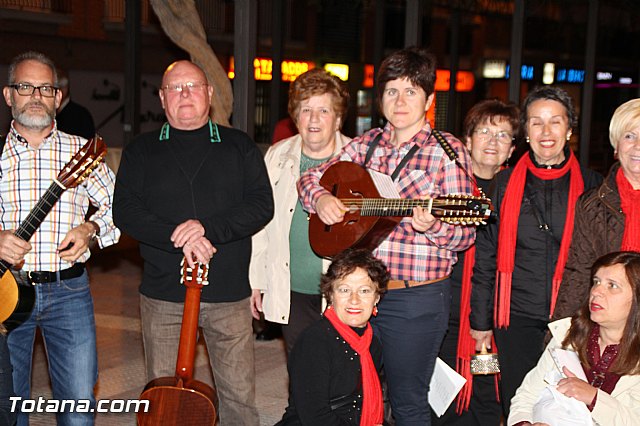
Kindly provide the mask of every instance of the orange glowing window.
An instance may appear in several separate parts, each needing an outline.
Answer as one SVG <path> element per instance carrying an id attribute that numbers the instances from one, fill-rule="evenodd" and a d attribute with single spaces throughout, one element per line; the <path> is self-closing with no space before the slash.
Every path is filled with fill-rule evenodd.
<path id="1" fill-rule="evenodd" d="M 287 82 L 293 81 L 301 74 L 315 67 L 314 62 L 305 62 L 284 60 L 281 65 L 282 81 Z M 272 79 L 272 59 L 258 57 L 253 60 L 254 72 L 254 76 L 255 80 L 268 81 Z M 231 56 L 229 66 L 228 77 L 232 80 L 235 76 L 234 58 Z"/>
<path id="2" fill-rule="evenodd" d="M 468 71 L 458 71 L 456 74 L 456 83 L 455 90 L 459 92 L 467 92 L 473 89 L 475 81 L 473 73 Z M 437 69 L 436 74 L 435 91 L 448 91 L 450 86 L 450 70 Z"/>

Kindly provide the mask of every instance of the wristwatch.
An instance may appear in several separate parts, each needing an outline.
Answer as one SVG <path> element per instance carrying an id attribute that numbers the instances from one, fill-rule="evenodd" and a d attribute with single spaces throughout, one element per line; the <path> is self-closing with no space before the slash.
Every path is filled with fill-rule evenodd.
<path id="1" fill-rule="evenodd" d="M 85 222 L 92 226 L 93 230 L 92 234 L 91 235 L 90 240 L 93 240 L 97 238 L 100 234 L 100 228 L 98 224 L 96 222 L 92 221 Z"/>

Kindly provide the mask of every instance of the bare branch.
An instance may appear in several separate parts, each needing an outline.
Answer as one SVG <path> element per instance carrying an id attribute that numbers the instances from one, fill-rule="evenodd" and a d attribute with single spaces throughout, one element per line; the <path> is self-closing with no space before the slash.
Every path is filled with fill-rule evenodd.
<path id="1" fill-rule="evenodd" d="M 207 43 L 206 34 L 199 15 L 196 8 L 194 0 L 149 0 L 159 20 L 164 31 L 175 44 L 189 53 L 192 61 L 200 66 L 204 71 L 210 84 L 214 89 L 214 94 L 211 101 L 211 117 L 215 122 L 225 125 L 229 125 L 229 120 L 232 112 L 233 96 L 231 84 L 224 69 L 218 60 L 211 46 Z"/>

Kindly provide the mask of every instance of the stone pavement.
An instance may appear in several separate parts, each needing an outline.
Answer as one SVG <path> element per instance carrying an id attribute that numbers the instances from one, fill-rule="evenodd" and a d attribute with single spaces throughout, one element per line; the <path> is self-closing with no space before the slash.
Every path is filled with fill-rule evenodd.
<path id="1" fill-rule="evenodd" d="M 134 399 L 138 397 L 146 383 L 138 304 L 138 286 L 141 274 L 141 263 L 136 244 L 125 238 L 117 246 L 95 252 L 88 265 L 95 308 L 99 365 L 99 378 L 96 394 L 97 399 Z M 283 344 L 281 340 L 266 342 L 255 342 L 257 389 L 257 403 L 260 414 L 261 425 L 272 425 L 280 419 L 286 406 L 288 378 Z M 34 357 L 32 399 L 39 397 L 51 398 L 51 391 L 42 341 L 38 338 Z M 99 413 L 96 418 L 96 426 L 120 426 L 135 425 L 135 414 Z M 204 344 L 200 342 L 197 349 L 195 372 L 195 378 L 211 384 L 211 374 Z M 55 425 L 55 419 L 52 414 L 31 416 L 31 425 Z"/>

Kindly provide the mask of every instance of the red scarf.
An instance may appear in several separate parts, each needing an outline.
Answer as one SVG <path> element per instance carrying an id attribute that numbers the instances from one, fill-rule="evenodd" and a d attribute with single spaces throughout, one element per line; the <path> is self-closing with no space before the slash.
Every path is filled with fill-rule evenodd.
<path id="1" fill-rule="evenodd" d="M 638 206 L 640 205 L 640 190 L 635 190 L 624 175 L 621 167 L 616 174 L 616 179 L 621 201 L 621 209 L 625 216 L 625 225 L 621 248 L 620 251 L 633 251 L 640 252 L 640 210 Z"/>
<path id="2" fill-rule="evenodd" d="M 578 198 L 583 191 L 584 185 L 579 164 L 573 153 L 569 150 L 569 159 L 562 168 L 556 169 L 537 168 L 533 163 L 529 155 L 525 155 L 518 161 L 509 180 L 501 207 L 497 256 L 497 267 L 496 282 L 498 287 L 495 294 L 494 323 L 497 328 L 508 328 L 510 317 L 511 287 L 515 255 L 517 236 L 518 223 L 527 173 L 531 172 L 536 177 L 543 180 L 555 180 L 570 172 L 570 181 L 565 222 L 560 249 L 552 282 L 552 289 L 550 311 L 551 316 L 553 313 L 573 233 L 575 205 Z"/>
<path id="3" fill-rule="evenodd" d="M 475 256 L 476 248 L 474 244 L 465 253 L 463 266 L 462 285 L 460 303 L 460 318 L 457 351 L 456 368 L 457 372 L 467 380 L 458 394 L 456 405 L 456 411 L 459 416 L 464 411 L 468 410 L 472 394 L 473 384 L 473 375 L 471 374 L 470 367 L 471 356 L 475 354 L 475 340 L 471 337 L 470 330 L 470 321 L 469 317 L 471 310 L 471 280 L 475 263 Z M 496 401 L 500 401 L 499 394 L 498 379 L 498 375 L 494 376 L 496 396 Z M 496 349 L 495 341 L 492 337 L 492 348 Z"/>
<path id="4" fill-rule="evenodd" d="M 365 332 L 362 337 L 356 333 L 347 325 L 340 320 L 331 305 L 324 311 L 324 317 L 328 319 L 341 336 L 351 347 L 355 351 L 360 355 L 360 362 L 362 375 L 363 395 L 363 400 L 361 414 L 360 426 L 371 426 L 383 423 L 383 412 L 382 391 L 378 374 L 369 350 L 373 335 L 371 324 L 367 323 Z"/>
<path id="5" fill-rule="evenodd" d="M 476 249 L 475 244 L 466 251 L 463 266 L 462 284 L 460 302 L 460 318 L 457 351 L 456 368 L 457 372 L 467 380 L 458 394 L 456 406 L 456 412 L 460 415 L 463 410 L 467 410 L 470 402 L 472 387 L 472 376 L 470 370 L 470 361 L 471 355 L 475 353 L 475 342 L 470 333 L 470 323 L 469 319 L 470 309 L 471 283 L 471 279 L 475 262 L 475 253 Z"/>

